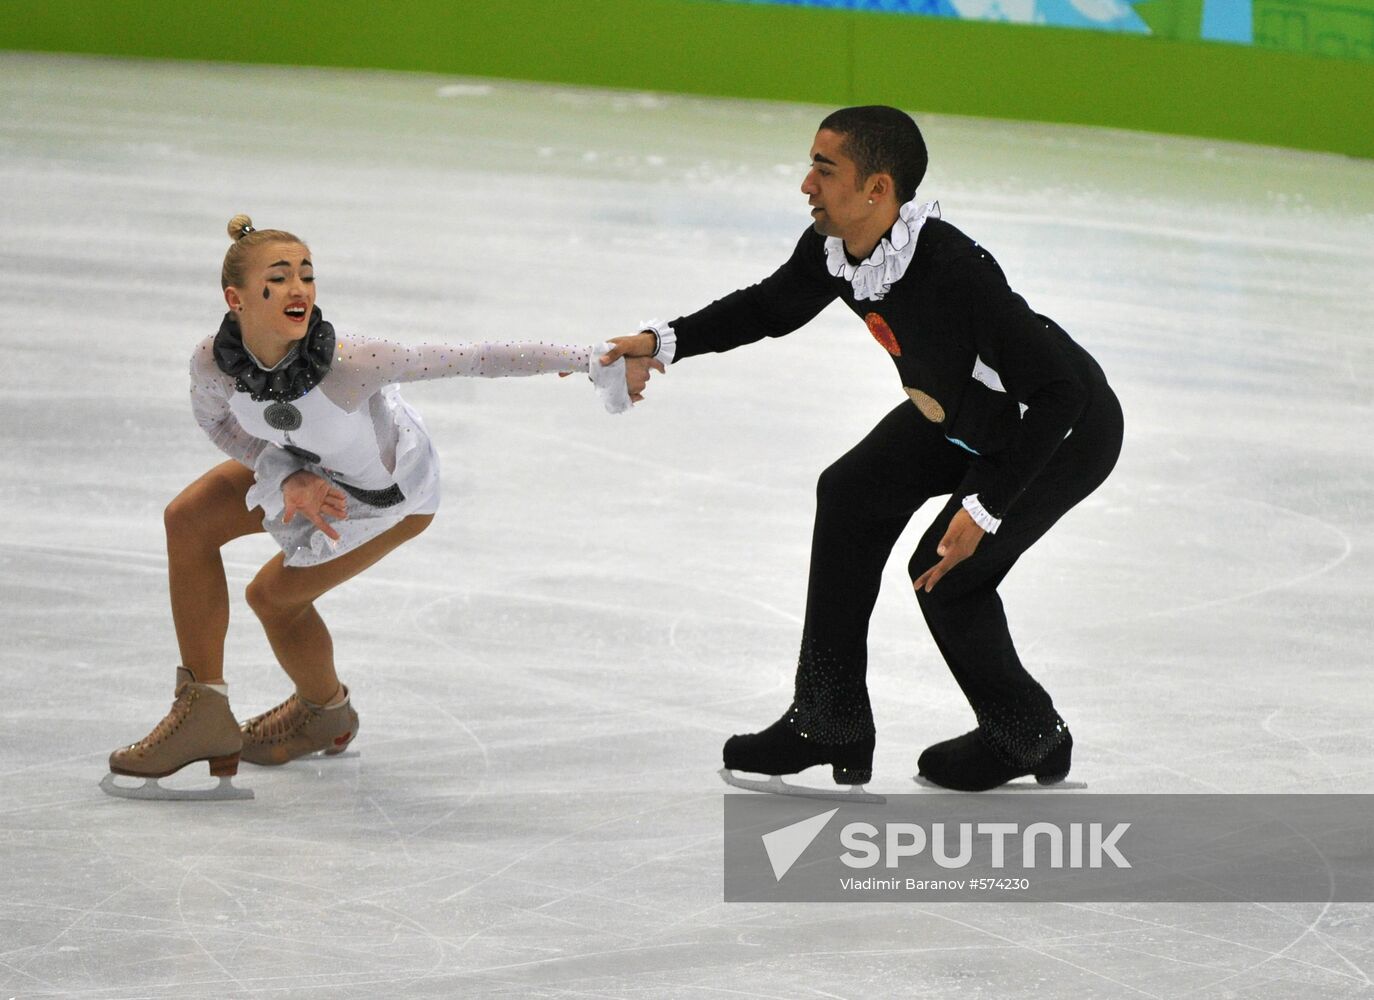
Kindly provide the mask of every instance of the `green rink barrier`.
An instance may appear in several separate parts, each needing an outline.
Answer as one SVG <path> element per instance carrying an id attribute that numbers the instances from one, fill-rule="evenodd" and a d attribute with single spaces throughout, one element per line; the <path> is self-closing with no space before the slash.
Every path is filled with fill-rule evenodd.
<path id="1" fill-rule="evenodd" d="M 910 110 L 1103 126 L 1226 139 L 1374 157 L 1374 63 L 1220 42 L 1179 42 L 1156 37 L 868 12 L 698 0 L 416 0 L 381 5 L 373 0 L 332 0 L 312 5 L 269 0 L 0 0 L 0 49 L 254 63 L 391 69 L 825 104 L 888 103 Z"/>

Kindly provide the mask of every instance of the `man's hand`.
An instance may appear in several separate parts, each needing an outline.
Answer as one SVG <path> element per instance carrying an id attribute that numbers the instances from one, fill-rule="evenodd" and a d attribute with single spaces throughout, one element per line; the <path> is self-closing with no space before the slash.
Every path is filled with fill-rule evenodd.
<path id="1" fill-rule="evenodd" d="M 937 554 L 942 557 L 939 563 L 922 573 L 913 583 L 915 591 L 925 590 L 928 594 L 949 570 L 973 554 L 986 532 L 973 521 L 968 511 L 961 508 L 955 514 L 948 529 L 937 547 Z"/>
<path id="2" fill-rule="evenodd" d="M 632 402 L 636 403 L 643 400 L 643 393 L 651 376 L 651 371 L 664 372 L 665 368 L 662 363 L 652 358 L 637 356 L 626 356 L 626 365 L 625 372 L 627 388 Z"/>
<path id="3" fill-rule="evenodd" d="M 622 357 L 626 358 L 626 388 L 632 404 L 643 401 L 643 393 L 651 376 L 650 371 L 665 372 L 665 367 L 662 362 L 652 359 L 655 337 L 648 332 L 632 336 L 609 339 L 609 343 L 613 345 L 612 351 L 600 356 L 599 361 L 602 366 L 609 366 Z M 570 372 L 560 372 L 560 377 L 567 377 Z"/>
<path id="4" fill-rule="evenodd" d="M 347 518 L 346 495 L 327 480 L 305 470 L 300 470 L 287 477 L 281 486 L 284 504 L 283 523 L 289 523 L 298 512 L 321 530 L 327 537 L 336 541 L 340 538 L 337 531 L 325 521 L 325 515 L 339 521 Z"/>
<path id="5" fill-rule="evenodd" d="M 629 358 L 642 357 L 646 358 L 653 355 L 656 339 L 652 333 L 642 332 L 632 336 L 612 338 L 608 341 L 614 346 L 612 350 L 600 358 L 602 365 L 609 365 L 622 356 Z"/>
<path id="6" fill-rule="evenodd" d="M 632 403 L 641 402 L 652 371 L 665 372 L 664 364 L 652 358 L 656 339 L 653 334 L 643 332 L 636 335 L 609 339 L 613 349 L 600 357 L 600 364 L 608 366 L 623 356 L 626 360 L 626 385 Z"/>

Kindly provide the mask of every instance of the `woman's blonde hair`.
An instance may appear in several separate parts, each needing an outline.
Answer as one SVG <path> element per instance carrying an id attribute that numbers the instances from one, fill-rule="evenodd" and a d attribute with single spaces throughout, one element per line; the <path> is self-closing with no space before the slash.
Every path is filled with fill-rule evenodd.
<path id="1" fill-rule="evenodd" d="M 229 221 L 227 231 L 232 242 L 223 262 L 221 279 L 223 288 L 244 286 L 246 279 L 245 270 L 249 253 L 257 247 L 272 243 L 294 243 L 309 247 L 303 240 L 291 233 L 277 229 L 259 230 L 253 228 L 251 218 L 245 214 L 237 214 Z"/>

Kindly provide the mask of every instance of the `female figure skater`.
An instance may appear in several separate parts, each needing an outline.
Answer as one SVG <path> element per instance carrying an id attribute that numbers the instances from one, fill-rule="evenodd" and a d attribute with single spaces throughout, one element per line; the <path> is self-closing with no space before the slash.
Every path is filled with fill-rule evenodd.
<path id="1" fill-rule="evenodd" d="M 187 487 L 165 510 L 172 615 L 181 658 L 172 710 L 144 739 L 112 752 L 102 789 L 126 797 L 252 797 L 229 781 L 241 760 L 276 765 L 318 751 L 337 755 L 358 733 L 358 716 L 335 670 L 331 636 L 313 601 L 425 530 L 440 502 L 438 457 L 419 415 L 401 397 L 395 383 L 461 376 L 487 377 L 588 372 L 608 409 L 618 413 L 639 398 L 642 380 L 630 392 L 624 369 L 592 362 L 593 347 L 528 342 L 406 346 L 380 341 L 338 338 L 317 307 L 311 253 L 302 240 L 281 230 L 254 230 L 247 215 L 237 215 L 228 226 L 232 242 L 222 268 L 222 289 L 229 309 L 217 333 L 202 340 L 191 357 L 192 405 L 197 421 L 213 442 L 230 457 Z M 228 623 L 228 593 L 220 548 L 232 539 L 266 530 L 282 547 L 247 586 L 246 595 L 295 691 L 285 702 L 239 725 L 230 710 L 223 673 L 223 651 Z M 204 759 L 220 786 L 196 793 L 162 788 L 155 780 Z M 115 774 L 148 779 L 132 788 L 114 783 Z"/>

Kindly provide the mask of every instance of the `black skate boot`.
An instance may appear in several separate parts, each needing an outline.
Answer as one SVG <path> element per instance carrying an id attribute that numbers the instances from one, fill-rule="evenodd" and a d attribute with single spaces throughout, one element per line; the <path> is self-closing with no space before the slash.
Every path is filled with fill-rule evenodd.
<path id="1" fill-rule="evenodd" d="M 745 735 L 733 735 L 723 746 L 723 762 L 726 769 L 778 776 L 795 774 L 815 765 L 830 764 L 835 783 L 843 785 L 861 785 L 870 782 L 875 741 L 873 735 L 847 743 L 822 743 L 807 738 L 795 731 L 785 716 L 762 732 Z"/>
<path id="2" fill-rule="evenodd" d="M 1011 764 L 998 754 L 977 729 L 963 735 L 931 746 L 920 755 L 918 762 L 919 780 L 945 788 L 960 791 L 987 791 L 1022 776 L 1033 775 L 1041 786 L 1061 783 L 1069 774 L 1073 742 L 1071 734 L 1065 727 L 1061 741 L 1038 762 L 1030 766 Z"/>

